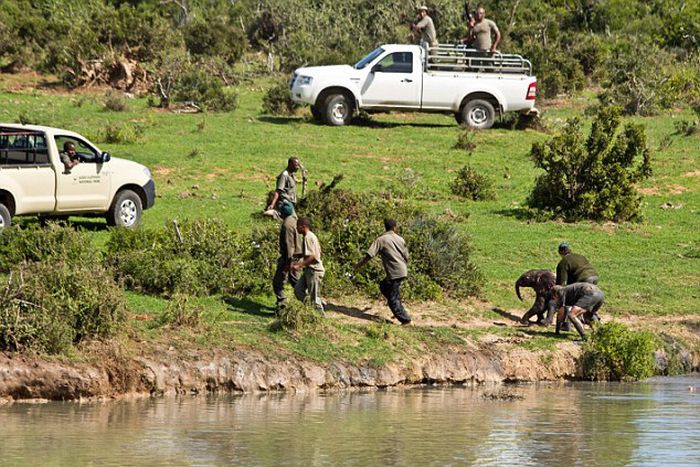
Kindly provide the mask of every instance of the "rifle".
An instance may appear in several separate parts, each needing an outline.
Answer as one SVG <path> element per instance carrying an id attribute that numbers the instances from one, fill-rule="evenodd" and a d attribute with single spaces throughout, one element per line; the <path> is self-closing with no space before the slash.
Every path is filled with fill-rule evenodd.
<path id="1" fill-rule="evenodd" d="M 302 188 L 301 199 L 305 198 L 306 188 L 307 188 L 308 172 L 303 165 L 300 164 L 300 169 L 302 177 Z"/>

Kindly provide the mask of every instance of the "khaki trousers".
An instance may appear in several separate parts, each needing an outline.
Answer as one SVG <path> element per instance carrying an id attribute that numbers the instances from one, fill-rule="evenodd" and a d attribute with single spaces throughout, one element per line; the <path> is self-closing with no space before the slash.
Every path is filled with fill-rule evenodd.
<path id="1" fill-rule="evenodd" d="M 321 284 L 324 273 L 312 269 L 308 267 L 304 269 L 303 274 L 299 279 L 294 288 L 294 292 L 297 299 L 303 302 L 308 295 L 310 301 L 312 306 L 321 311 L 324 311 L 323 303 L 320 296 L 321 288 Z"/>

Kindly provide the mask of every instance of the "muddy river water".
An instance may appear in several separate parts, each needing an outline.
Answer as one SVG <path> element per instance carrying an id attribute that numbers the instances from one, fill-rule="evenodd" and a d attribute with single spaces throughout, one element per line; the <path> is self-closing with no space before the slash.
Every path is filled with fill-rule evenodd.
<path id="1" fill-rule="evenodd" d="M 387 391 L 351 392 L 317 395 L 290 394 L 168 398 L 92 403 L 13 404 L 0 407 L 0 465 L 270 465 L 352 465 L 363 466 L 396 465 L 568 465 L 700 466 L 700 377 L 696 376 L 652 379 L 641 383 L 565 383 L 479 388 L 419 388 Z"/>

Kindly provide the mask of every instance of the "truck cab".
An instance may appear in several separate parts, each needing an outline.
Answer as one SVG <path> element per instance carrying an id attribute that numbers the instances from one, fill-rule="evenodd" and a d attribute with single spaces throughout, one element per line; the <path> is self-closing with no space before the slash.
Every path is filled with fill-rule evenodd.
<path id="1" fill-rule="evenodd" d="M 66 217 L 72 215 L 97 215 L 105 217 L 109 225 L 121 226 L 131 228 L 139 225 L 143 210 L 152 207 L 155 202 L 155 186 L 149 170 L 143 165 L 130 161 L 112 157 L 80 134 L 67 130 L 43 126 L 8 124 L 0 124 L 0 228 L 10 225 L 12 217 L 19 215 L 30 215 Z M 65 153 L 66 148 L 71 148 L 72 156 Z M 71 159 L 77 161 L 72 164 L 63 163 Z"/>

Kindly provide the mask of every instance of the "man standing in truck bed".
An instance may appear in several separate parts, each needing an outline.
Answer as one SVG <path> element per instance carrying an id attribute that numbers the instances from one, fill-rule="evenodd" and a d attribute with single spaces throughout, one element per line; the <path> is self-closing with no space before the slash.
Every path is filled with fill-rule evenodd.
<path id="1" fill-rule="evenodd" d="M 430 47 L 436 47 L 438 44 L 436 37 L 436 30 L 432 19 L 428 14 L 428 10 L 427 6 L 421 6 L 419 10 L 419 21 L 411 26 L 414 31 L 420 32 L 421 36 L 420 41 L 420 45 L 427 50 Z"/>
<path id="2" fill-rule="evenodd" d="M 481 5 L 477 8 L 476 15 L 476 19 L 474 25 L 468 33 L 468 42 L 476 49 L 492 53 L 496 52 L 499 43 L 501 39 L 501 34 L 495 22 L 489 19 L 485 18 L 485 9 Z M 492 32 L 495 37 L 492 41 Z"/>

